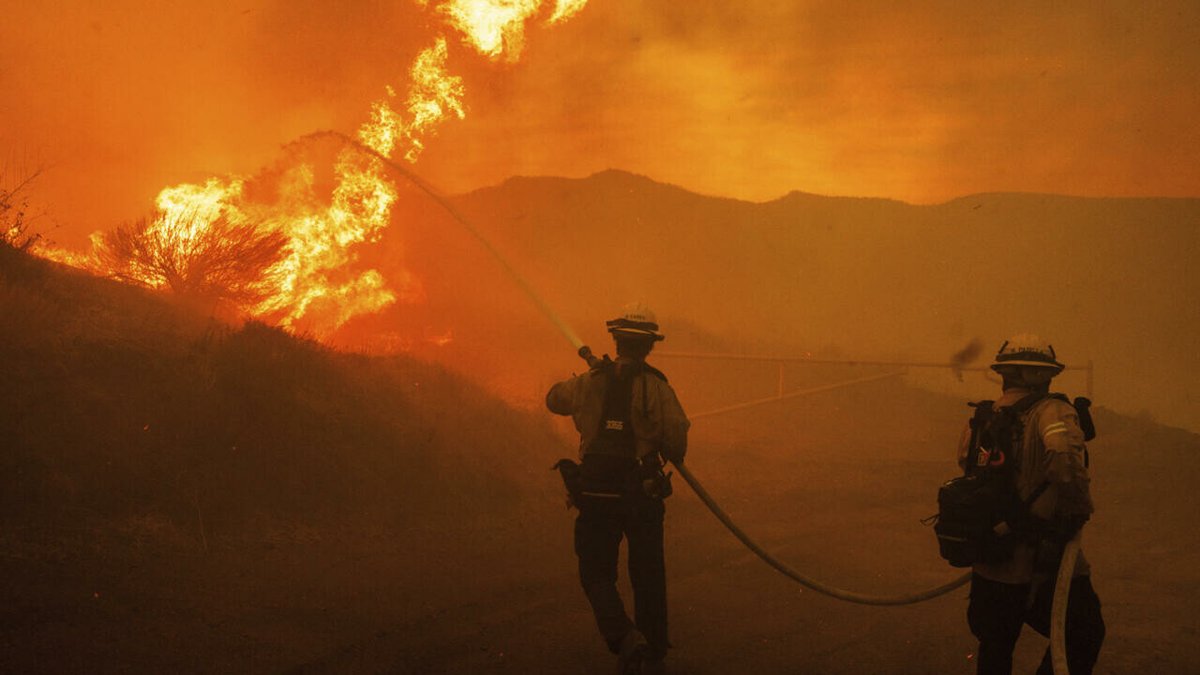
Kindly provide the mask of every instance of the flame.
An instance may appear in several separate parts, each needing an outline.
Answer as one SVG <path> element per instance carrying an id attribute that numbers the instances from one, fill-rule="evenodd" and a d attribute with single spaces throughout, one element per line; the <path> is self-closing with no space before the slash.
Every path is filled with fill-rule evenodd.
<path id="1" fill-rule="evenodd" d="M 216 178 L 211 178 L 202 185 L 184 184 L 163 189 L 155 199 L 159 214 L 152 224 L 149 231 L 171 234 L 173 238 L 186 243 L 192 242 L 218 218 L 224 213 L 233 220 L 245 219 L 237 208 L 228 203 L 242 194 L 243 181 L 236 178 L 226 182 Z"/>
<path id="2" fill-rule="evenodd" d="M 511 61 L 518 58 L 524 44 L 524 25 L 539 9 L 542 0 L 451 0 L 440 6 L 439 10 L 448 16 L 450 24 L 462 33 L 466 42 L 482 54 L 494 58 L 507 52 Z"/>
<path id="3" fill-rule="evenodd" d="M 557 0 L 554 12 L 548 20 L 548 23 L 555 24 L 568 20 L 584 8 L 588 0 Z"/>
<path id="4" fill-rule="evenodd" d="M 286 178 L 279 204 L 263 213 L 263 226 L 283 233 L 288 238 L 283 259 L 264 273 L 274 291 L 249 311 L 256 316 L 272 319 L 280 325 L 294 327 L 300 324 L 319 335 L 331 332 L 356 315 L 375 312 L 395 302 L 397 297 L 387 286 L 382 275 L 372 268 L 353 275 L 347 270 L 356 259 L 352 247 L 360 243 L 377 241 L 390 221 L 391 207 L 396 198 L 395 188 L 384 177 L 378 163 L 345 150 L 340 156 L 335 171 L 337 185 L 327 206 L 322 206 L 315 196 L 313 170 L 306 164 L 292 170 Z"/>
<path id="5" fill-rule="evenodd" d="M 432 333 L 428 328 L 425 332 L 426 337 L 425 338 L 426 342 L 438 347 L 442 347 L 453 342 L 454 338 L 453 331 L 449 329 L 436 333 Z"/>
<path id="6" fill-rule="evenodd" d="M 505 55 L 509 61 L 518 60 L 524 44 L 525 23 L 539 12 L 544 0 L 449 0 L 439 6 L 438 10 L 446 15 L 450 24 L 462 34 L 466 43 L 491 59 Z M 555 0 L 551 16 L 547 19 L 547 23 L 554 24 L 562 23 L 577 14 L 587 4 L 587 0 Z"/>
<path id="7" fill-rule="evenodd" d="M 371 119 L 359 129 L 359 138 L 368 146 L 385 156 L 391 156 L 397 145 L 403 141 L 409 144 L 403 156 L 410 162 L 415 163 L 424 147 L 422 139 L 426 134 L 432 133 L 447 116 L 452 115 L 462 120 L 466 115 L 463 105 L 464 89 L 461 77 L 450 75 L 446 69 L 447 47 L 445 38 L 439 38 L 433 46 L 421 52 L 416 58 L 410 71 L 410 85 L 406 105 L 410 120 L 407 124 L 386 100 L 375 102 L 372 106 Z M 395 91 L 388 86 L 388 98 L 395 98 Z"/>
<path id="8" fill-rule="evenodd" d="M 68 250 L 49 243 L 44 240 L 39 240 L 31 246 L 29 251 L 41 257 L 58 263 L 85 270 L 94 270 L 94 259 L 90 252 L 80 252 Z"/>
<path id="9" fill-rule="evenodd" d="M 334 187 L 328 199 L 318 199 L 313 168 L 306 164 L 290 167 L 280 178 L 278 200 L 268 205 L 247 200 L 244 179 L 235 177 L 167 187 L 156 196 L 157 212 L 147 231 L 178 248 L 180 256 L 221 218 L 231 223 L 253 223 L 260 229 L 285 235 L 281 258 L 263 273 L 264 296 L 243 310 L 262 320 L 324 336 L 358 315 L 376 312 L 400 300 L 417 301 L 423 297 L 420 285 L 401 268 L 398 291 L 376 269 L 354 270 L 357 261 L 356 246 L 377 241 L 388 226 L 397 191 L 388 179 L 382 161 L 348 149 L 338 155 L 333 169 Z M 409 162 L 416 162 L 425 147 L 424 141 L 448 118 L 466 118 L 464 81 L 447 70 L 448 50 L 446 37 L 440 36 L 416 56 L 409 70 L 409 85 L 402 104 L 396 105 L 397 91 L 387 86 L 387 97 L 372 103 L 367 121 L 359 127 L 358 136 L 363 143 L 387 158 L 398 152 Z M 518 59 L 524 43 L 525 24 L 540 12 L 545 0 L 447 0 L 433 5 L 471 48 L 493 59 L 503 56 L 510 62 Z M 88 269 L 97 269 L 98 236 L 93 238 L 93 256 L 82 256 L 46 246 L 39 252 L 47 257 Z M 558 24 L 572 17 L 584 7 L 588 0 L 556 0 L 546 23 Z M 454 335 L 449 331 L 425 338 L 439 347 L 451 341 Z M 422 7 L 430 6 L 430 0 L 415 0 Z"/>

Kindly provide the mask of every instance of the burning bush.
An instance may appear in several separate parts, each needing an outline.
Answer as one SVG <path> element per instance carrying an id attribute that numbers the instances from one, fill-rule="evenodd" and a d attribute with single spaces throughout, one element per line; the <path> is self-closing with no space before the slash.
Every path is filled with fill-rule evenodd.
<path id="1" fill-rule="evenodd" d="M 240 304 L 256 302 L 266 295 L 265 272 L 281 260 L 287 239 L 281 232 L 264 230 L 252 222 L 234 222 L 225 213 L 209 214 L 197 208 L 180 213 L 160 212 L 153 218 L 121 226 L 101 235 L 95 240 L 97 257 L 106 271 L 115 278 L 153 288 L 165 288 L 183 297 L 230 300 Z"/>
<path id="2" fill-rule="evenodd" d="M 37 176 L 39 172 L 34 172 L 10 188 L 0 187 L 0 244 L 23 251 L 27 250 L 37 242 L 39 235 L 31 233 L 28 228 L 29 223 L 26 216 L 29 206 L 28 196 L 23 192 Z"/>

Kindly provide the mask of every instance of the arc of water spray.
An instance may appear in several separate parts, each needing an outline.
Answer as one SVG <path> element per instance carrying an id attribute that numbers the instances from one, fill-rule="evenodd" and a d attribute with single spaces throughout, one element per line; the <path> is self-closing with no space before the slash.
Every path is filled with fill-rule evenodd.
<path id="1" fill-rule="evenodd" d="M 341 132 L 330 130 L 320 130 L 299 138 L 297 142 L 302 142 L 324 138 L 332 138 L 350 146 L 378 160 L 393 171 L 402 175 L 437 203 L 477 240 L 547 319 L 551 321 L 559 331 L 571 344 L 574 349 L 579 350 L 584 344 L 571 328 L 541 297 L 528 282 L 505 258 L 485 236 L 450 202 L 441 193 L 419 176 L 404 166 L 361 142 Z"/>
<path id="2" fill-rule="evenodd" d="M 720 506 L 683 462 L 676 462 L 676 468 L 700 499 L 721 522 L 750 550 L 766 563 L 789 578 L 812 590 L 849 602 L 871 605 L 905 605 L 932 599 L 962 586 L 971 578 L 969 573 L 943 585 L 912 594 L 888 596 L 867 595 L 839 588 L 808 577 L 776 558 L 745 533 Z M 405 177 L 441 206 L 487 250 L 507 274 L 582 356 L 583 343 L 574 332 L 488 240 L 439 192 L 409 169 L 346 134 L 330 130 L 312 132 L 301 138 L 299 142 L 323 138 L 335 139 L 377 159 L 389 168 Z"/>

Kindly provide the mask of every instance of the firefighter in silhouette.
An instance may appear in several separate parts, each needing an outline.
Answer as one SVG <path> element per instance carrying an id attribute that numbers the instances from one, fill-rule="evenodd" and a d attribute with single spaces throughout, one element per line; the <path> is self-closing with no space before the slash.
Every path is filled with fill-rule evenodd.
<path id="1" fill-rule="evenodd" d="M 597 625 L 610 650 L 618 655 L 620 673 L 661 673 L 669 644 L 663 538 L 664 498 L 670 494 L 670 476 L 663 473 L 664 461 L 681 462 L 686 452 L 689 422 L 666 376 L 644 361 L 657 341 L 663 340 L 654 313 L 640 302 L 627 306 L 619 318 L 606 322 L 616 344 L 617 360 L 590 358 L 590 371 L 555 384 L 547 394 L 546 405 L 555 414 L 571 416 L 580 435 L 580 465 L 565 459 L 557 465 L 566 483 L 571 503 L 579 509 L 573 533 L 581 583 L 593 610 Z M 628 540 L 629 575 L 634 595 L 634 620 L 629 618 L 617 588 L 619 548 L 623 537 Z"/>
<path id="2" fill-rule="evenodd" d="M 1003 472 L 1021 514 L 1012 523 L 1013 550 L 995 559 L 974 563 L 968 614 L 969 627 L 979 641 L 976 671 L 980 674 L 1010 674 L 1014 648 L 1024 623 L 1048 637 L 1055 578 L 1065 543 L 1079 531 L 1094 509 L 1089 492 L 1084 428 L 1093 431 L 1085 398 L 1073 405 L 1062 395 L 1050 394 L 1050 381 L 1065 368 L 1057 360 L 1054 348 L 1033 334 L 1014 336 L 1004 343 L 990 367 L 1002 377 L 1002 394 L 991 406 L 995 413 L 1013 420 L 1006 434 L 1008 451 L 971 449 L 971 430 L 965 430 L 959 446 L 959 462 L 966 470 L 967 458 L 973 456 L 978 471 Z M 1105 633 L 1099 600 L 1090 581 L 1090 566 L 1080 552 L 1069 591 L 1065 638 L 1070 675 L 1089 675 L 1093 670 Z M 1037 673 L 1053 675 L 1048 648 Z"/>

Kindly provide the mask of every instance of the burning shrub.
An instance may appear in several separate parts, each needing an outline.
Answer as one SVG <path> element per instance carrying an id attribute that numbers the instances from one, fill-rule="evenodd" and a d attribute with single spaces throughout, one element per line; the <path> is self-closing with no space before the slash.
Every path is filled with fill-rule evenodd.
<path id="1" fill-rule="evenodd" d="M 30 233 L 26 216 L 29 206 L 28 196 L 23 192 L 37 176 L 39 172 L 34 172 L 10 188 L 0 187 L 0 245 L 26 251 L 38 241 L 39 235 Z"/>
<path id="2" fill-rule="evenodd" d="M 252 222 L 234 222 L 224 213 L 214 215 L 193 209 L 177 214 L 161 212 L 152 218 L 121 226 L 97 236 L 95 250 L 102 267 L 114 278 L 154 288 L 165 288 L 181 296 L 192 298 L 225 299 L 241 304 L 256 302 L 267 294 L 265 272 L 281 260 L 287 239 L 280 232 L 264 230 Z"/>

